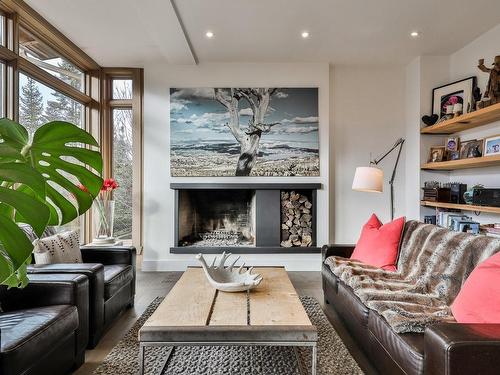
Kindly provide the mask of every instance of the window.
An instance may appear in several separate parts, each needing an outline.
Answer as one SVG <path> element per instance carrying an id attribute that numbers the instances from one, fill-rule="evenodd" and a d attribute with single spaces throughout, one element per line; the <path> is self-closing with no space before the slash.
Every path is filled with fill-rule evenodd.
<path id="1" fill-rule="evenodd" d="M 52 48 L 21 26 L 19 28 L 19 55 L 31 62 L 40 68 L 80 91 L 84 91 L 84 80 L 85 76 L 83 72 L 64 58 Z"/>
<path id="2" fill-rule="evenodd" d="M 112 82 L 112 99 L 119 99 L 117 100 L 126 99 L 132 99 L 132 80 L 128 79 L 113 79 Z"/>
<path id="3" fill-rule="evenodd" d="M 119 188 L 114 192 L 115 206 L 114 236 L 120 239 L 132 239 L 132 233 L 133 201 L 132 203 L 133 147 L 132 114 L 132 109 L 118 109 L 113 109 L 112 121 L 113 127 L 113 176 L 119 184 Z"/>
<path id="4" fill-rule="evenodd" d="M 56 91 L 28 76 L 20 72 L 19 77 L 19 122 L 27 128 L 32 137 L 37 128 L 47 122 L 57 120 L 63 120 L 82 127 L 84 123 L 83 119 L 84 109 L 83 105 L 60 92 Z"/>
<path id="5" fill-rule="evenodd" d="M 5 96 L 6 90 L 6 67 L 5 63 L 1 62 L 0 63 L 0 118 L 1 118 L 5 117 L 6 113 L 6 94 Z"/>
<path id="6" fill-rule="evenodd" d="M 105 69 L 106 81 L 106 101 L 109 112 L 105 118 L 109 124 L 104 127 L 110 132 L 103 137 L 110 140 L 110 149 L 106 152 L 109 156 L 108 167 L 108 175 L 112 176 L 119 184 L 119 188 L 114 191 L 115 209 L 114 236 L 122 240 L 131 240 L 136 247 L 141 248 L 141 205 L 142 163 L 141 158 L 142 136 L 141 125 L 142 120 L 141 111 L 142 98 L 140 89 L 142 76 L 139 69 L 121 69 L 117 71 L 113 69 Z"/>
<path id="7" fill-rule="evenodd" d="M 57 91 L 53 90 L 32 78 L 20 72 L 19 77 L 19 122 L 26 127 L 31 139 L 37 129 L 46 122 L 58 120 L 66 121 L 82 127 L 84 123 L 83 118 L 84 106 L 76 101 Z M 75 230 L 82 229 L 83 222 L 78 218 L 73 221 L 63 226 L 62 230 Z M 74 198 L 69 192 L 55 184 L 52 186 L 72 202 Z M 65 176 L 70 179 L 75 177 L 69 175 Z M 75 179 L 75 183 L 79 182 Z"/>

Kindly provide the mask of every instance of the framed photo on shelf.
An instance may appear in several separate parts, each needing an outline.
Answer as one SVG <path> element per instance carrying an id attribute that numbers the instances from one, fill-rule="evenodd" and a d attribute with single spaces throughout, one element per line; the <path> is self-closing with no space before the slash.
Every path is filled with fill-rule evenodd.
<path id="1" fill-rule="evenodd" d="M 474 107 L 473 91 L 476 86 L 476 77 L 471 77 L 442 86 L 433 89 L 432 106 L 433 114 L 438 115 L 438 122 L 446 120 L 456 114 L 461 114 L 456 112 L 456 108 L 460 108 L 460 103 L 462 108 L 461 113 L 466 113 L 471 112 Z"/>
<path id="2" fill-rule="evenodd" d="M 456 160 L 460 159 L 460 152 L 458 151 L 449 151 L 448 154 L 448 160 Z"/>
<path id="3" fill-rule="evenodd" d="M 445 146 L 447 152 L 451 152 L 458 151 L 459 149 L 459 138 L 457 137 L 451 137 L 447 139 Z"/>
<path id="4" fill-rule="evenodd" d="M 436 147 L 431 147 L 428 161 L 429 163 L 440 162 L 444 160 L 445 151 L 445 147 L 443 146 L 434 146 Z"/>
<path id="5" fill-rule="evenodd" d="M 495 136 L 484 139 L 484 156 L 487 156 L 500 155 L 500 135 Z"/>
<path id="6" fill-rule="evenodd" d="M 483 154 L 483 140 L 469 140 L 471 141 L 462 142 L 460 145 L 460 159 L 465 159 L 470 158 L 481 157 Z"/>

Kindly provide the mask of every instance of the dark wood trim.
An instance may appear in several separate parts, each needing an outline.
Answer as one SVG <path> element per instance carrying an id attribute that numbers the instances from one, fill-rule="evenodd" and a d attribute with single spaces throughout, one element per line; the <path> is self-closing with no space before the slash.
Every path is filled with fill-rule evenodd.
<path id="1" fill-rule="evenodd" d="M 100 69 L 100 66 L 89 56 L 68 38 L 48 22 L 38 13 L 22 0 L 2 0 L 4 7 L 8 12 L 17 14 L 19 17 L 19 22 L 25 27 L 36 34 L 40 39 L 49 45 L 70 61 L 85 71 Z"/>
<path id="2" fill-rule="evenodd" d="M 244 189 L 261 190 L 259 189 L 268 190 L 283 190 L 281 189 L 290 190 L 294 189 L 309 190 L 318 190 L 322 188 L 322 183 L 300 183 L 296 182 L 288 183 L 255 183 L 249 182 L 247 183 L 171 183 L 170 188 L 174 190 L 189 189 Z"/>
<path id="3" fill-rule="evenodd" d="M 170 247 L 170 253 L 175 254 L 196 254 L 200 253 L 207 254 L 219 254 L 223 252 L 230 252 L 234 254 L 300 254 L 314 254 L 321 253 L 321 247 L 292 247 L 288 248 L 282 247 L 196 247 L 190 246 L 182 247 L 176 246 L 178 247 Z"/>
<path id="4" fill-rule="evenodd" d="M 18 58 L 18 66 L 19 70 L 55 90 L 60 92 L 69 97 L 83 104 L 87 105 L 92 102 L 92 98 L 75 88 L 40 68 L 34 64 L 22 58 Z"/>

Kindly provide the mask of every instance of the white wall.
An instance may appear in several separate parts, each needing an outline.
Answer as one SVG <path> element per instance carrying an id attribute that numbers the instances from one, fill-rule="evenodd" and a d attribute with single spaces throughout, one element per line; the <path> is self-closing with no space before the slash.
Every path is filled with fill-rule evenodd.
<path id="1" fill-rule="evenodd" d="M 318 192 L 319 205 L 318 210 L 317 241 L 320 246 L 331 241 L 329 187 L 329 93 L 330 85 L 328 64 L 202 64 L 195 66 L 177 66 L 161 64 L 145 65 L 144 104 L 144 249 L 143 270 L 183 270 L 187 265 L 195 264 L 193 255 L 170 254 L 169 249 L 173 244 L 173 227 L 174 215 L 173 204 L 174 192 L 168 187 L 171 182 L 242 182 L 237 178 L 174 178 L 170 176 L 169 163 L 169 87 L 273 87 L 319 87 L 320 177 L 310 178 L 264 178 L 254 177 L 244 178 L 249 182 L 321 182 L 324 188 Z M 320 254 L 260 254 L 244 256 L 246 263 L 256 265 L 284 265 L 290 270 L 320 270 Z"/>
<path id="2" fill-rule="evenodd" d="M 360 229 L 372 213 L 376 213 L 383 222 L 390 220 L 390 192 L 388 183 L 395 163 L 396 151 L 384 159 L 379 166 L 384 172 L 384 190 L 382 194 L 358 192 L 351 189 L 355 168 L 359 166 L 368 166 L 371 152 L 373 158 L 379 156 L 390 148 L 397 139 L 405 136 L 405 71 L 403 67 L 351 66 L 335 66 L 333 79 L 333 93 L 330 104 L 334 121 L 333 153 L 332 168 L 335 180 L 333 207 L 335 211 L 335 243 L 355 243 L 359 237 Z M 405 215 L 405 155 L 409 147 L 405 144 L 395 180 L 395 217 Z"/>

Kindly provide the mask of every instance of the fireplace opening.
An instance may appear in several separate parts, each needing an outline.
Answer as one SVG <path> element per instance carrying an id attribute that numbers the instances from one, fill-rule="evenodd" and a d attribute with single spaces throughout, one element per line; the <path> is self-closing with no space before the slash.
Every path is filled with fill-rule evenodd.
<path id="1" fill-rule="evenodd" d="M 205 247 L 248 247 L 255 246 L 255 191 L 247 189 L 216 190 L 212 189 L 179 190 L 178 205 L 178 226 L 179 240 L 178 246 Z"/>

